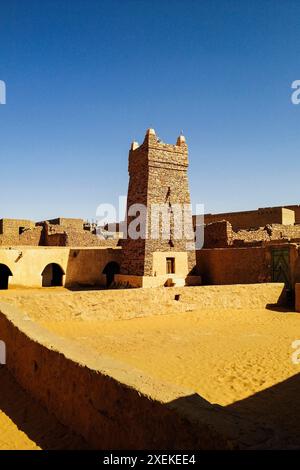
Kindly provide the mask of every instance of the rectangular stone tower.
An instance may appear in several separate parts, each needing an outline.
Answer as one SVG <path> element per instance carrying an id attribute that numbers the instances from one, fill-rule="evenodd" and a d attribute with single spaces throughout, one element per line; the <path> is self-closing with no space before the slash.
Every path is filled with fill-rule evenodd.
<path id="1" fill-rule="evenodd" d="M 139 146 L 137 142 L 133 142 L 129 154 L 129 180 L 126 221 L 127 231 L 127 238 L 122 241 L 122 251 L 121 274 L 117 276 L 118 280 L 137 286 L 180 285 L 198 283 L 199 279 L 196 275 L 195 248 L 187 171 L 188 167 L 188 150 L 184 136 L 178 137 L 176 145 L 165 144 L 158 139 L 153 129 L 148 129 L 143 144 Z"/>

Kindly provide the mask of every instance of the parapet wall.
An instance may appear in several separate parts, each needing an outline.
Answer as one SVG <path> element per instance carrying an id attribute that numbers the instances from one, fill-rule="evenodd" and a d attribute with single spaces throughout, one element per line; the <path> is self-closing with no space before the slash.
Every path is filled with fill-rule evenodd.
<path id="1" fill-rule="evenodd" d="M 220 248 L 230 246 L 253 246 L 276 241 L 284 243 L 291 241 L 300 242 L 300 225 L 293 225 L 273 224 L 255 229 L 242 229 L 234 231 L 230 222 L 223 220 L 224 221 L 214 222 L 205 225 L 204 232 L 204 248 Z"/>
<path id="2" fill-rule="evenodd" d="M 73 218 L 56 218 L 54 219 L 48 220 L 49 224 L 56 225 L 60 225 L 66 227 L 75 229 L 79 230 L 83 230 L 84 222 L 84 220 L 83 219 Z"/>
<path id="3" fill-rule="evenodd" d="M 61 422 L 83 436 L 93 449 L 223 449 L 256 448 L 268 441 L 272 437 L 267 429 L 257 429 L 256 425 L 236 413 L 232 414 L 220 406 L 215 406 L 208 402 L 191 390 L 176 388 L 148 377 L 141 372 L 107 357 L 92 354 L 82 348 L 78 350 L 71 341 L 58 337 L 36 323 L 15 307 L 0 303 L 0 339 L 5 342 L 7 350 L 7 366 L 21 386 L 36 399 Z M 270 302 L 278 294 L 280 287 L 272 285 L 267 288 L 271 294 Z"/>
<path id="4" fill-rule="evenodd" d="M 294 211 L 295 215 L 295 222 L 296 224 L 300 224 L 300 205 L 287 205 L 283 207 L 287 208 L 285 209 L 289 209 L 293 211 Z"/>
<path id="5" fill-rule="evenodd" d="M 66 226 L 62 225 L 45 223 L 44 228 L 43 245 L 48 246 L 57 246 L 80 247 L 95 247 L 99 246 L 104 247 L 116 247 L 118 243 L 118 239 L 108 239 L 106 240 L 89 231 L 72 226 Z"/>
<path id="6" fill-rule="evenodd" d="M 295 214 L 294 210 L 289 209 L 282 207 L 271 207 L 269 208 L 261 208 L 256 210 L 250 211 L 233 212 L 229 213 L 209 214 L 204 214 L 204 223 L 206 224 L 214 222 L 218 222 L 224 220 L 230 222 L 234 230 L 246 229 L 262 227 L 269 224 L 295 225 Z"/>

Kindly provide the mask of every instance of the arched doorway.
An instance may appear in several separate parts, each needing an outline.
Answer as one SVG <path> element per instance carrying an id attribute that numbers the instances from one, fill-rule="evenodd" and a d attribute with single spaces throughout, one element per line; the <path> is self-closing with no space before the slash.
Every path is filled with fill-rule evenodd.
<path id="1" fill-rule="evenodd" d="M 120 272 L 120 267 L 118 263 L 114 261 L 112 261 L 107 264 L 103 270 L 103 272 L 102 273 L 106 275 L 106 287 L 109 287 L 114 281 L 115 274 L 119 274 Z"/>
<path id="2" fill-rule="evenodd" d="M 62 268 L 56 263 L 49 263 L 44 269 L 42 273 L 42 286 L 45 287 L 58 286 L 62 286 L 63 284 L 63 277 L 65 273 L 64 272 Z"/>
<path id="3" fill-rule="evenodd" d="M 1 290 L 6 289 L 8 289 L 9 280 L 9 276 L 12 276 L 12 273 L 10 269 L 4 264 L 0 264 L 0 288 Z"/>

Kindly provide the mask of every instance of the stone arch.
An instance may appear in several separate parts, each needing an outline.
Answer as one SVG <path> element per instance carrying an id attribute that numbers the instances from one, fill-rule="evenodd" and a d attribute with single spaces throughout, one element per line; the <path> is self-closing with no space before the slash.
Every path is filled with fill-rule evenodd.
<path id="1" fill-rule="evenodd" d="M 8 289 L 9 279 L 9 277 L 13 275 L 11 271 L 7 265 L 0 263 L 0 288 L 1 290 L 6 289 Z"/>
<path id="2" fill-rule="evenodd" d="M 115 274 L 119 274 L 120 272 L 120 266 L 117 262 L 113 261 L 107 263 L 105 267 L 101 273 L 106 275 L 106 287 L 109 287 L 114 281 Z"/>
<path id="3" fill-rule="evenodd" d="M 55 263 L 49 263 L 44 269 L 42 273 L 41 272 L 42 278 L 42 286 L 44 287 L 59 286 L 63 286 L 63 282 L 65 273 L 64 271 L 59 264 Z"/>

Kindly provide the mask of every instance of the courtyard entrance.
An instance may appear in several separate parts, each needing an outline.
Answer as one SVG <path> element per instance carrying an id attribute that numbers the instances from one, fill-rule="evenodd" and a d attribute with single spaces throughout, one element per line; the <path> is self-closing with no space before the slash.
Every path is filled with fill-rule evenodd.
<path id="1" fill-rule="evenodd" d="M 109 287 L 114 281 L 115 274 L 119 274 L 120 272 L 120 267 L 118 263 L 114 261 L 112 261 L 107 264 L 103 270 L 103 272 L 102 273 L 106 275 L 106 287 Z"/>
<path id="2" fill-rule="evenodd" d="M 290 267 L 289 252 L 289 248 L 273 248 L 272 251 L 272 282 L 281 282 L 285 284 L 286 288 L 290 289 L 291 287 Z"/>
<path id="3" fill-rule="evenodd" d="M 12 273 L 8 267 L 4 264 L 0 264 L 0 288 L 1 290 L 6 289 L 8 289 L 9 280 L 9 276 L 12 276 Z"/>
<path id="4" fill-rule="evenodd" d="M 63 284 L 63 280 L 64 272 L 62 268 L 57 264 L 55 263 L 51 263 L 46 266 L 42 273 L 42 286 L 45 287 L 58 286 L 62 286 Z"/>

